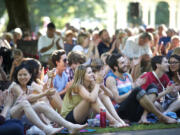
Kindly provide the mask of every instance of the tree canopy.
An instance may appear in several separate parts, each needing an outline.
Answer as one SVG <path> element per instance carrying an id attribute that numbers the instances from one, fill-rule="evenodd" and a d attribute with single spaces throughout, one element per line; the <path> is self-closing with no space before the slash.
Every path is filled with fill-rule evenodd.
<path id="1" fill-rule="evenodd" d="M 1 17 L 6 9 L 7 9 L 9 17 L 11 21 L 11 27 L 8 28 L 8 30 L 12 29 L 14 27 L 20 27 L 17 20 L 21 20 L 22 16 L 19 19 L 17 13 L 23 14 L 22 12 L 23 10 L 27 14 L 28 18 L 30 21 L 31 28 L 35 28 L 36 25 L 40 25 L 41 23 L 41 17 L 46 16 L 50 16 L 51 20 L 55 22 L 58 27 L 63 27 L 65 23 L 69 21 L 73 18 L 88 19 L 86 18 L 90 19 L 95 18 L 93 19 L 98 19 L 97 15 L 96 17 L 97 12 L 95 11 L 99 10 L 103 11 L 105 6 L 105 4 L 104 0 L 0 0 L 1 5 L 0 10 L 0 15 Z M 16 15 L 17 16 L 14 21 L 12 15 Z M 26 8 L 28 9 L 27 12 L 26 12 Z"/>
<path id="2" fill-rule="evenodd" d="M 24 29 L 29 29 L 33 31 L 35 30 L 36 26 L 42 26 L 42 22 L 41 18 L 44 16 L 49 16 L 51 20 L 55 23 L 58 28 L 62 28 L 65 24 L 75 18 L 77 18 L 81 20 L 101 20 L 106 18 L 102 18 L 102 14 L 108 12 L 105 7 L 107 6 L 106 4 L 106 0 L 0 0 L 1 5 L 0 8 L 0 17 L 4 14 L 6 9 L 9 16 L 9 19 L 7 29 L 9 31 L 16 27 L 20 27 Z M 134 25 L 132 26 L 141 25 L 142 23 L 142 13 L 143 15 L 141 8 L 140 3 L 136 2 L 132 3 L 129 3 L 128 10 L 128 22 L 126 23 L 130 23 Z M 169 17 L 168 4 L 165 2 L 161 2 L 157 5 L 156 14 L 156 24 L 161 24 L 163 23 L 167 25 L 169 24 Z M 117 22 L 117 15 L 115 11 L 115 15 L 111 16 L 116 18 L 115 19 Z M 114 10 L 116 9 L 111 9 Z"/>
<path id="3" fill-rule="evenodd" d="M 168 10 L 169 6 L 168 3 L 164 2 L 159 2 L 156 9 L 156 20 L 155 18 L 156 22 L 155 22 L 157 25 L 162 24 L 167 24 L 165 25 L 169 26 L 169 8 Z"/>
<path id="4" fill-rule="evenodd" d="M 58 27 L 63 27 L 65 23 L 66 23 L 71 20 L 70 19 L 74 18 L 87 19 L 94 18 L 98 19 L 96 16 L 96 10 L 101 9 L 99 10 L 103 10 L 105 6 L 104 0 L 28 0 L 28 6 L 31 24 L 34 25 L 40 24 L 41 22 L 40 18 L 43 16 L 48 16 L 55 22 Z"/>

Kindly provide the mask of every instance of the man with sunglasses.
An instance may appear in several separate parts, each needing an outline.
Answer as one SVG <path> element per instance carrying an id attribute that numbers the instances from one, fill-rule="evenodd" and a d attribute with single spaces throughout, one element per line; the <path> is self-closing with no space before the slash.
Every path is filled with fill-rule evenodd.
<path id="1" fill-rule="evenodd" d="M 52 54 L 52 61 L 53 63 L 56 68 L 56 76 L 54 77 L 53 84 L 54 88 L 56 88 L 60 96 L 63 98 L 66 92 L 66 91 L 68 84 L 68 77 L 66 73 L 65 72 L 67 65 L 67 57 L 65 51 L 62 49 L 58 50 L 55 50 Z"/>

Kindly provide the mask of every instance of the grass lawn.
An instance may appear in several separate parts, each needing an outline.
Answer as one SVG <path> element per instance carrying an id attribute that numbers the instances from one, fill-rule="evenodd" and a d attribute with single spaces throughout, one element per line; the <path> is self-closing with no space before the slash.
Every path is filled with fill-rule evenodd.
<path id="1" fill-rule="evenodd" d="M 145 125 L 141 124 L 135 124 L 129 127 L 121 128 L 111 128 L 109 127 L 105 128 L 93 127 L 89 127 L 89 129 L 95 129 L 96 131 L 97 132 L 85 133 L 79 133 L 79 135 L 85 135 L 97 133 L 108 133 L 115 132 L 124 131 L 128 131 L 143 130 L 148 130 L 157 129 L 161 129 L 176 128 L 180 128 L 180 124 L 167 124 L 158 123 L 154 124 Z M 56 134 L 59 135 L 63 135 L 61 134 Z"/>

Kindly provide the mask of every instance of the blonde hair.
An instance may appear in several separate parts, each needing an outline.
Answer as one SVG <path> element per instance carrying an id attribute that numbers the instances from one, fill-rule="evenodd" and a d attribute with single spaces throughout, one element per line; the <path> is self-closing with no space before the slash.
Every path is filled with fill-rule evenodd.
<path id="1" fill-rule="evenodd" d="M 86 71 L 89 66 L 81 65 L 80 65 L 76 68 L 75 72 L 73 84 L 71 86 L 67 91 L 67 95 L 71 98 L 72 98 L 72 92 L 73 92 L 77 93 L 79 89 L 79 86 L 84 84 L 84 78 Z"/>

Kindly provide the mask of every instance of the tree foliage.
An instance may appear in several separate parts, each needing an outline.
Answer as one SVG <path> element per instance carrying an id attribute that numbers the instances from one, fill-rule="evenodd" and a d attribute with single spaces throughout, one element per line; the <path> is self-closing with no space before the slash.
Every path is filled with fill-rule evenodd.
<path id="1" fill-rule="evenodd" d="M 131 26 L 132 24 L 132 27 L 141 25 L 142 23 L 142 8 L 140 4 L 140 3 L 135 2 L 131 2 L 130 4 L 129 2 L 128 9 L 128 22 Z"/>
<path id="2" fill-rule="evenodd" d="M 0 8 L 0 18 L 4 13 L 6 8 L 5 5 L 4 0 L 0 0 L 0 5 L 1 3 Z"/>
<path id="3" fill-rule="evenodd" d="M 169 11 L 168 7 L 169 9 L 168 3 L 164 2 L 159 2 L 156 9 L 156 21 L 155 22 L 157 25 L 162 24 L 166 24 L 166 26 L 169 26 Z"/>
<path id="4" fill-rule="evenodd" d="M 28 5 L 30 16 L 30 18 L 31 24 L 38 25 L 40 25 L 41 22 L 40 18 L 43 16 L 49 16 L 52 20 L 56 22 L 57 26 L 61 27 L 72 18 L 78 18 L 85 19 L 96 18 L 97 20 L 96 13 L 96 9 L 104 9 L 105 4 L 104 0 L 28 0 Z"/>

